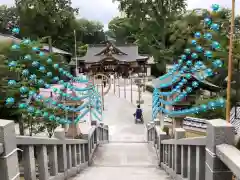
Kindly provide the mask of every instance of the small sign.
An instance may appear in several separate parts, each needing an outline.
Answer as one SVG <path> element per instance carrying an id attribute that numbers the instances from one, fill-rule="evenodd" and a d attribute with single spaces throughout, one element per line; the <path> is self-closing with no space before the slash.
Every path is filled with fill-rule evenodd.
<path id="1" fill-rule="evenodd" d="M 140 103 L 139 100 L 137 100 L 136 103 L 139 104 L 144 104 L 144 100 L 140 100 Z"/>

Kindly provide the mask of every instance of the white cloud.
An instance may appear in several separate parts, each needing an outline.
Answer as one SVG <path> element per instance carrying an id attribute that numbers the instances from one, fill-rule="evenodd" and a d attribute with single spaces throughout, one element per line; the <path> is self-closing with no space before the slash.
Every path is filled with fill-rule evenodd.
<path id="1" fill-rule="evenodd" d="M 112 2 L 112 0 L 72 0 L 72 2 L 73 6 L 79 8 L 80 10 L 80 16 L 91 20 L 96 20 L 100 21 L 104 24 L 106 29 L 108 23 L 111 19 L 119 14 L 118 10 L 117 5 Z M 188 4 L 188 9 L 203 8 L 211 9 L 210 8 L 213 3 L 214 4 L 218 4 L 222 7 L 226 7 L 231 8 L 231 0 L 187 0 Z M 9 6 L 14 4 L 14 0 L 0 0 L 0 5 L 4 4 L 9 5 Z M 236 2 L 236 13 L 240 14 L 240 10 L 238 13 L 238 11 L 240 8 L 240 0 L 235 0 Z"/>
<path id="2" fill-rule="evenodd" d="M 112 2 L 112 0 L 72 0 L 72 2 L 73 6 L 79 8 L 80 16 L 91 20 L 97 20 L 102 22 L 105 26 L 105 29 L 110 20 L 114 17 L 118 15 L 118 8 L 117 4 Z"/>
<path id="3" fill-rule="evenodd" d="M 232 6 L 231 0 L 187 0 L 188 5 L 188 9 L 192 9 L 201 8 L 210 9 L 212 4 L 218 4 L 221 6 L 219 7 L 231 8 Z M 240 7 L 240 0 L 235 0 L 236 8 L 236 12 Z"/>

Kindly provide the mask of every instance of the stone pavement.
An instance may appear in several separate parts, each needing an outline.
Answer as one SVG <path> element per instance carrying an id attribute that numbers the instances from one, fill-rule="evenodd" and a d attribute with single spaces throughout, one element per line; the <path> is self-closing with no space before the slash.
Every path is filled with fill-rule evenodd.
<path id="1" fill-rule="evenodd" d="M 116 97 L 111 91 L 105 98 L 105 104 L 104 123 L 109 125 L 110 137 L 110 143 L 106 144 L 100 145 L 94 157 L 92 166 L 86 169 L 76 177 L 72 180 L 166 180 L 170 179 L 164 171 L 160 170 L 157 163 L 157 159 L 155 149 L 151 148 L 148 144 L 145 139 L 145 130 L 144 125 L 140 124 L 134 124 L 134 120 L 133 113 L 135 110 L 135 106 L 128 101 L 124 99 Z"/>

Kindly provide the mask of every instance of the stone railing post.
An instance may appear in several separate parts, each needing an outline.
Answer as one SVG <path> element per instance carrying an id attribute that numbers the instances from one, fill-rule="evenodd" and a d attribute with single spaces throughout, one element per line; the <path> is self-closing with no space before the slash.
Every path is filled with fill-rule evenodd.
<path id="1" fill-rule="evenodd" d="M 12 180 L 12 179 L 16 180 L 20 180 L 20 176 L 18 160 L 17 151 L 16 140 L 15 127 L 15 123 L 12 121 L 4 120 L 0 120 L 0 143 L 2 143 L 4 147 L 4 151 L 2 155 L 0 155 L 0 175 L 1 175 L 0 179 L 3 180 Z"/>
<path id="2" fill-rule="evenodd" d="M 234 127 L 230 124 L 224 120 L 218 119 L 214 120 L 212 120 L 208 121 L 207 132 L 206 153 L 205 180 L 231 180 L 232 178 L 232 173 L 226 166 L 216 155 L 216 146 L 222 144 L 227 144 L 234 145 Z"/>
<path id="3" fill-rule="evenodd" d="M 158 141 L 159 147 L 159 164 L 160 166 L 163 161 L 164 163 L 164 153 L 165 155 L 163 144 L 162 146 L 161 141 L 168 139 L 169 139 L 169 136 L 165 133 L 167 132 L 160 131 L 159 134 L 159 139 L 158 137 L 159 143 Z"/>
<path id="4" fill-rule="evenodd" d="M 154 119 L 154 122 L 155 126 L 160 126 L 160 122 L 161 123 L 159 119 Z"/>
<path id="5" fill-rule="evenodd" d="M 150 134 L 151 132 L 151 137 L 150 141 L 153 141 L 154 143 L 155 139 L 155 129 L 153 128 L 151 128 Z M 155 125 L 155 123 L 154 122 L 150 122 L 151 127 L 154 127 Z"/>
<path id="6" fill-rule="evenodd" d="M 65 142 L 64 143 L 65 137 L 65 130 L 62 128 L 58 128 L 60 129 L 56 129 L 54 133 L 54 137 L 59 139 L 62 140 L 63 140 L 63 144 L 59 145 L 57 148 L 57 156 L 58 168 L 58 172 L 60 172 L 64 173 L 64 177 L 66 178 L 67 174 L 67 148 Z"/>
<path id="7" fill-rule="evenodd" d="M 104 125 L 104 131 L 105 132 L 104 135 L 105 133 L 104 138 L 103 140 L 105 141 L 109 141 L 109 129 L 108 125 Z"/>
<path id="8" fill-rule="evenodd" d="M 173 166 L 176 173 L 177 174 L 181 174 L 181 166 L 182 168 L 181 159 L 181 145 L 179 145 L 175 144 L 174 149 L 174 164 Z M 181 139 L 186 137 L 186 131 L 182 128 L 175 128 L 175 132 L 174 136 L 175 140 Z"/>

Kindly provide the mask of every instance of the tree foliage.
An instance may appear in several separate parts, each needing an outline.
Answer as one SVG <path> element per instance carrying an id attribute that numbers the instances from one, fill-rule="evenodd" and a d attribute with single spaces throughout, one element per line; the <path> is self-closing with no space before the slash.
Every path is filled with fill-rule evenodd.
<path id="1" fill-rule="evenodd" d="M 23 38 L 27 37 L 35 40 L 40 39 L 46 37 L 51 37 L 52 39 L 53 46 L 62 49 L 71 53 L 75 52 L 75 44 L 74 29 L 76 34 L 77 45 L 80 46 L 87 44 L 92 44 L 99 43 L 105 40 L 103 26 L 100 22 L 94 21 L 90 21 L 86 19 L 77 19 L 76 16 L 78 12 L 78 9 L 71 7 L 71 0 L 55 0 L 51 1 L 39 0 L 16 0 L 16 6 L 8 8 L 7 6 L 0 6 L 0 33 L 9 34 L 11 31 L 11 27 L 15 26 L 19 26 L 21 30 L 19 38 Z"/>

